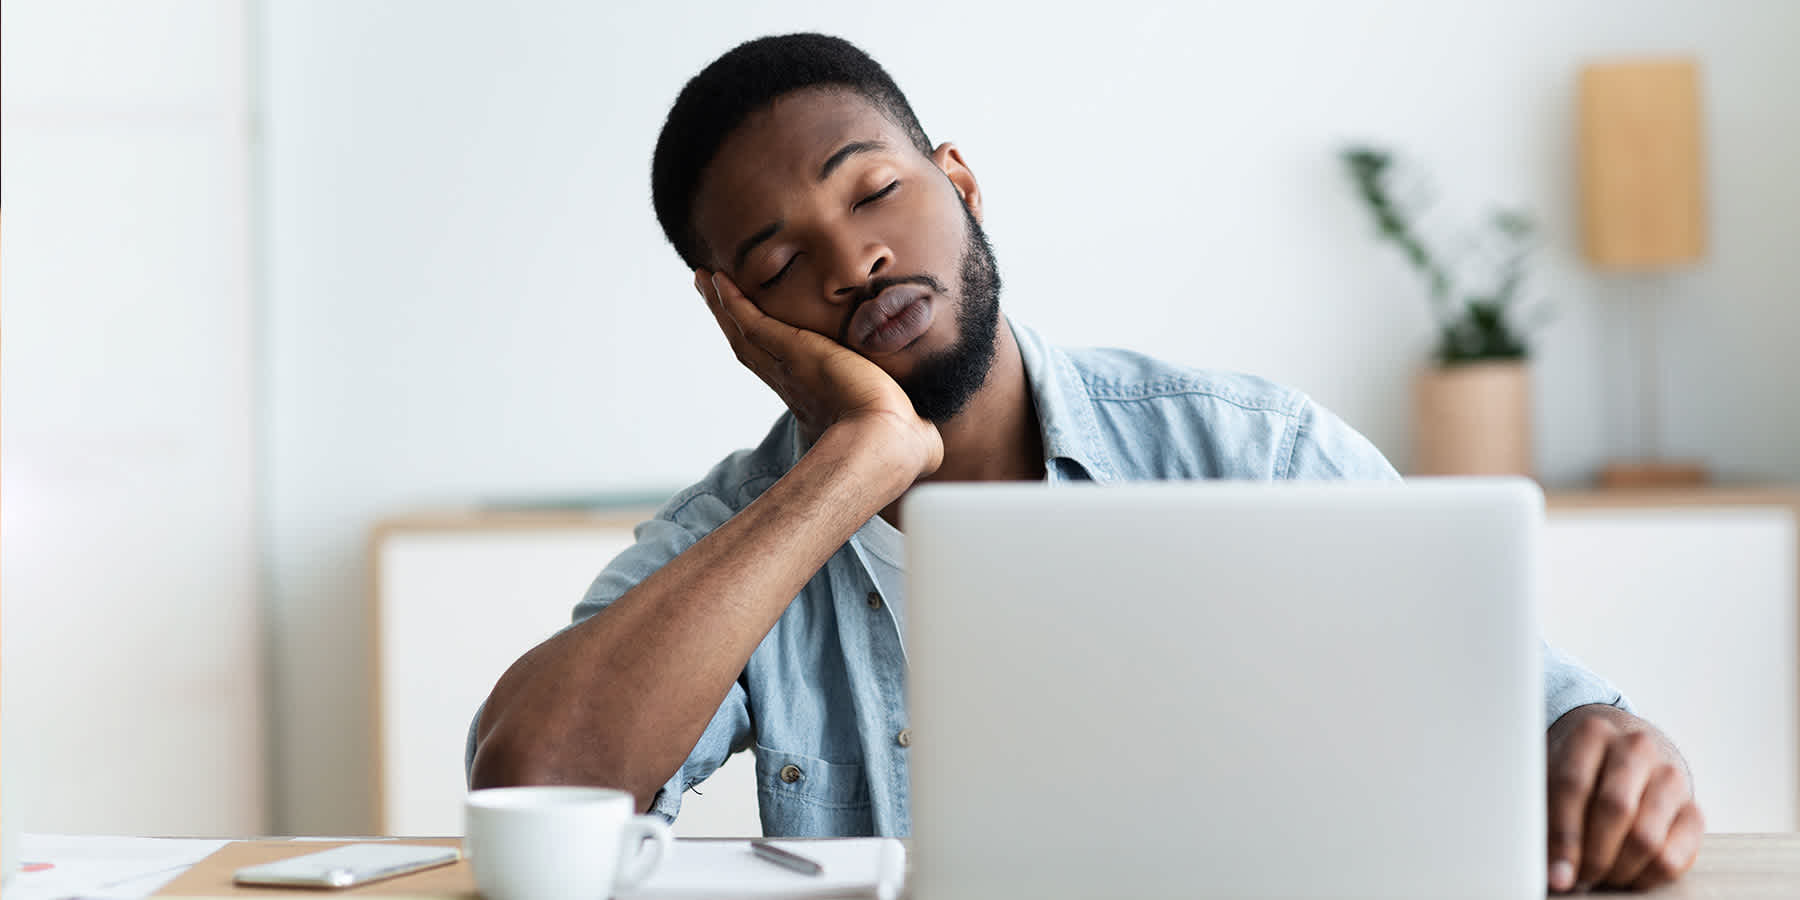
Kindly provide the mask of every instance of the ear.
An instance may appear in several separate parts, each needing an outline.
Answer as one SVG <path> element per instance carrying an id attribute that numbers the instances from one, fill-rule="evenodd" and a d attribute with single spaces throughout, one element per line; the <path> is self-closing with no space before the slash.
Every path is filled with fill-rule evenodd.
<path id="1" fill-rule="evenodd" d="M 953 143 L 945 142 L 937 147 L 932 154 L 933 161 L 945 174 L 976 221 L 981 223 L 983 216 L 981 195 L 978 183 L 960 151 Z"/>

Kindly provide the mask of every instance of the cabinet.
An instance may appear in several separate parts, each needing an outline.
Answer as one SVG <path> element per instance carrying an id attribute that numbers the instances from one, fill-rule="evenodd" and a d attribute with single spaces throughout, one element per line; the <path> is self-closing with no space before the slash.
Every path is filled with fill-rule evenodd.
<path id="1" fill-rule="evenodd" d="M 460 835 L 465 779 L 462 753 L 471 717 L 501 675 L 519 656 L 569 623 L 572 609 L 603 566 L 632 542 L 632 527 L 654 511 L 642 508 L 597 514 L 456 512 L 400 517 L 380 524 L 373 533 L 370 621 L 375 749 L 369 780 L 376 800 L 378 834 Z M 682 836 L 759 836 L 752 760 L 740 753 L 696 793 L 688 793 L 675 831 Z"/>
<path id="2" fill-rule="evenodd" d="M 1547 638 L 1619 684 L 1641 714 L 1668 732 L 1687 756 L 1710 831 L 1793 831 L 1800 826 L 1800 667 L 1796 564 L 1800 490 L 1675 490 L 1551 494 L 1545 544 L 1546 579 L 1542 622 Z"/>
<path id="3" fill-rule="evenodd" d="M 1668 730 L 1692 763 L 1710 831 L 1791 831 L 1800 826 L 1800 673 L 1795 521 L 1800 512 L 1800 491 L 1694 491 L 1677 493 L 1553 494 L 1545 534 L 1544 630 L 1549 639 L 1621 685 L 1641 713 Z M 462 753 L 470 717 L 507 665 L 569 621 L 570 611 L 603 565 L 632 541 L 631 527 L 649 511 L 631 510 L 601 515 L 455 513 L 392 519 L 374 532 L 371 624 L 377 749 L 370 778 L 378 800 L 380 833 L 459 834 L 464 783 Z M 740 753 L 696 793 L 688 793 L 676 831 L 686 836 L 758 834 L 752 760 Z"/>

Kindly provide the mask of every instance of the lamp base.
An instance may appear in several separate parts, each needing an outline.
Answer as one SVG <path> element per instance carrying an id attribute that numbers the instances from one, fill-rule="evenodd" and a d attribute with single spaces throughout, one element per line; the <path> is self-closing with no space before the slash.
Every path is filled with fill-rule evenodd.
<path id="1" fill-rule="evenodd" d="M 1706 484 L 1709 478 L 1705 465 L 1696 461 L 1632 461 L 1609 463 L 1601 469 L 1598 480 L 1599 488 L 1611 490 L 1623 490 L 1688 487 Z"/>

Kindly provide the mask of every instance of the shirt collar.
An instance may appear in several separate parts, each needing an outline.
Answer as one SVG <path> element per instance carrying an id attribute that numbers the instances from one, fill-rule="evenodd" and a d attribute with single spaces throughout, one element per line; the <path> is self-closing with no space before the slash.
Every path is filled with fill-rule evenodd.
<path id="1" fill-rule="evenodd" d="M 1117 472 L 1102 436 L 1102 430 L 1080 373 L 1067 353 L 1043 340 L 1034 330 L 1007 320 L 1020 352 L 1042 432 L 1046 472 L 1050 481 L 1085 480 L 1104 482 L 1118 480 Z"/>

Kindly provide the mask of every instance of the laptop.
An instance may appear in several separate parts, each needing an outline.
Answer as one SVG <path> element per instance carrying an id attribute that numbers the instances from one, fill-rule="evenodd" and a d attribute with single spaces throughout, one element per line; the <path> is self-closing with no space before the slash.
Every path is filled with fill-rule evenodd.
<path id="1" fill-rule="evenodd" d="M 1525 479 L 1447 479 L 1395 483 L 1193 482 L 1051 487 L 1039 484 L 920 486 L 905 501 L 909 585 L 908 633 L 914 895 L 922 898 L 1407 897 L 1542 898 L 1545 890 L 1545 793 L 1541 650 L 1535 606 L 1543 495 Z"/>

